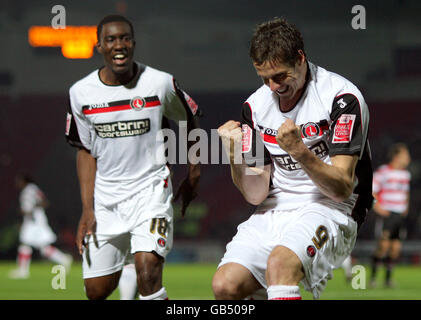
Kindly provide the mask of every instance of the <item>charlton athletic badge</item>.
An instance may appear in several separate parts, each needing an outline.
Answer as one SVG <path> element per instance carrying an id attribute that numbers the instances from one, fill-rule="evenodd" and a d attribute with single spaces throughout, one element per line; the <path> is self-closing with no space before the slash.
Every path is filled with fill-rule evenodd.
<path id="1" fill-rule="evenodd" d="M 158 245 L 161 247 L 165 247 L 166 243 L 166 240 L 163 238 L 159 238 L 157 241 Z"/>
<path id="2" fill-rule="evenodd" d="M 313 139 L 320 135 L 320 128 L 318 124 L 313 122 L 309 122 L 303 125 L 302 124 L 301 131 L 302 137 L 308 138 L 309 139 Z"/>
<path id="3" fill-rule="evenodd" d="M 311 258 L 315 256 L 314 255 L 316 254 L 316 248 L 314 246 L 310 245 L 309 245 L 306 250 L 307 251 L 307 255 Z"/>
<path id="4" fill-rule="evenodd" d="M 146 103 L 145 99 L 142 97 L 137 96 L 133 98 L 132 98 L 130 102 L 130 107 L 135 110 L 138 111 L 142 110 L 145 107 Z"/>

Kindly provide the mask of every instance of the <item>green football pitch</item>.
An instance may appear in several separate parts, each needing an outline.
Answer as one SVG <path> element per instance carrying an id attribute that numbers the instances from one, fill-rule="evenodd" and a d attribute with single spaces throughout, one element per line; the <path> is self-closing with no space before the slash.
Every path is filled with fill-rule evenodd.
<path id="1" fill-rule="evenodd" d="M 57 272 L 53 273 L 53 263 L 34 261 L 31 266 L 31 273 L 29 279 L 9 279 L 8 274 L 15 266 L 15 262 L 0 262 L 0 300 L 82 300 L 86 299 L 84 294 L 83 283 L 81 276 L 81 264 L 76 262 L 68 273 L 59 281 L 54 277 L 59 276 Z M 335 270 L 333 279 L 329 281 L 326 289 L 321 296 L 321 300 L 416 300 L 421 300 L 421 266 L 396 266 L 394 273 L 395 288 L 383 288 L 384 270 L 379 271 L 377 287 L 371 289 L 367 278 L 364 290 L 364 279 L 361 273 L 356 273 L 354 279 L 354 287 L 360 288 L 354 289 L 352 284 L 346 282 L 342 269 Z M 211 284 L 212 277 L 216 268 L 216 264 L 182 264 L 168 263 L 164 270 L 164 284 L 171 300 L 209 300 L 213 299 Z M 302 289 L 303 300 L 312 300 L 311 295 Z M 118 289 L 108 298 L 114 300 L 119 299 Z M 54 283 L 59 284 L 59 288 L 54 289 Z M 369 267 L 365 275 L 369 277 Z"/>

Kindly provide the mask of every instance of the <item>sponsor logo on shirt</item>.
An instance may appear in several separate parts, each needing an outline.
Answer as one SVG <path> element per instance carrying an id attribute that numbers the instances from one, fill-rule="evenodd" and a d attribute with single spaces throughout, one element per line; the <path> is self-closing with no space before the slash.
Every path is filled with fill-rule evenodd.
<path id="1" fill-rule="evenodd" d="M 120 121 L 116 122 L 108 123 L 95 124 L 95 130 L 98 136 L 102 138 L 115 138 L 135 136 L 141 135 L 146 133 L 150 131 L 150 119 L 140 119 L 142 120 L 124 121 Z"/>
<path id="2" fill-rule="evenodd" d="M 342 114 L 336 123 L 333 132 L 333 136 L 332 143 L 348 143 L 351 141 L 353 128 L 355 123 L 356 115 L 354 114 Z"/>
<path id="3" fill-rule="evenodd" d="M 279 156 L 275 156 L 274 158 L 277 164 L 283 169 L 289 171 L 293 171 L 302 169 L 301 168 L 301 164 L 296 161 L 288 154 L 287 154 Z M 317 156 L 322 159 L 323 158 L 328 155 L 328 148 L 325 142 L 323 140 L 310 147 L 309 149 Z"/>
<path id="4" fill-rule="evenodd" d="M 161 103 L 158 96 L 144 97 L 136 96 L 130 100 L 124 100 L 109 102 L 98 103 L 82 106 L 82 112 L 86 115 L 114 112 L 120 111 L 131 110 L 139 111 L 145 108 L 149 108 L 159 106 Z"/>
<path id="5" fill-rule="evenodd" d="M 324 133 L 329 131 L 329 126 L 327 120 L 322 120 L 318 122 L 310 122 L 300 125 L 301 131 L 301 138 L 314 139 L 318 137 L 323 135 Z M 277 144 L 276 139 L 277 134 L 277 130 L 270 128 L 266 128 L 262 126 L 259 126 L 261 132 L 260 134 L 265 142 L 271 143 L 273 144 Z"/>

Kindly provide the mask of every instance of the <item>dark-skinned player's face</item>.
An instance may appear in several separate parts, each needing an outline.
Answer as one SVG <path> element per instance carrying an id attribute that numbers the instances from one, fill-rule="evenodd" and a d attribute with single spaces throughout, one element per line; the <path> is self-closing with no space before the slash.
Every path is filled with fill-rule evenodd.
<path id="1" fill-rule="evenodd" d="M 133 64 L 133 55 L 135 46 L 135 42 L 130 27 L 127 23 L 118 21 L 119 22 L 111 22 L 104 25 L 101 31 L 99 42 L 97 44 L 98 52 L 102 54 L 104 58 L 105 67 L 110 69 L 113 72 L 117 74 L 123 74 L 130 71 Z"/>

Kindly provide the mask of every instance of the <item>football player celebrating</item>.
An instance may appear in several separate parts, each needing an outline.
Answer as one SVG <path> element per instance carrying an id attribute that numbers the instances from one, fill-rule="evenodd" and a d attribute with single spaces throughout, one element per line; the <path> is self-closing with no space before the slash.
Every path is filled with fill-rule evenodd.
<path id="1" fill-rule="evenodd" d="M 372 173 L 369 147 L 367 139 L 369 118 L 368 108 L 360 92 L 351 82 L 308 61 L 306 55 L 302 36 L 295 26 L 283 19 L 276 18 L 258 26 L 251 41 L 250 55 L 257 74 L 263 81 L 263 85 L 249 97 L 243 105 L 241 122 L 231 120 L 219 127 L 218 131 L 229 158 L 233 182 L 248 202 L 258 206 L 254 214 L 238 227 L 238 232 L 227 246 L 226 252 L 213 278 L 213 291 L 217 299 L 243 299 L 262 287 L 267 289 L 268 299 L 285 300 L 301 300 L 299 285 L 300 281 L 317 299 L 332 275 L 332 270 L 340 266 L 353 249 L 358 229 L 372 203 Z M 239 156 L 234 150 L 242 150 L 243 157 Z"/>
<path id="2" fill-rule="evenodd" d="M 67 119 L 66 136 L 69 143 L 79 148 L 77 155 L 77 173 L 79 178 L 82 204 L 82 212 L 77 233 L 77 246 L 83 257 L 83 275 L 87 298 L 92 299 L 106 299 L 117 286 L 128 249 L 134 256 L 140 299 L 167 299 L 166 289 L 162 286 L 162 275 L 165 258 L 172 246 L 173 230 L 172 188 L 169 168 L 163 160 L 165 151 L 161 128 L 165 118 L 177 121 L 187 121 L 187 130 L 198 128 L 198 109 L 196 104 L 179 86 L 172 75 L 134 61 L 135 42 L 133 26 L 127 18 L 117 15 L 106 16 L 98 25 L 97 32 L 98 39 L 97 50 L 104 58 L 104 66 L 75 83 L 70 89 L 70 107 Z M 175 199 L 179 196 L 182 200 L 182 215 L 196 194 L 200 173 L 200 164 L 189 164 L 187 177 L 181 184 Z"/>

